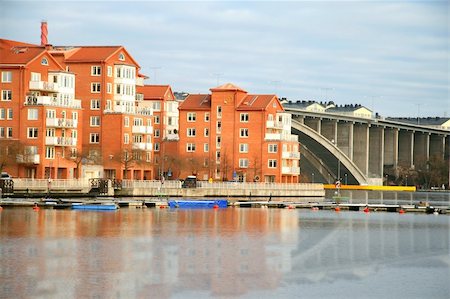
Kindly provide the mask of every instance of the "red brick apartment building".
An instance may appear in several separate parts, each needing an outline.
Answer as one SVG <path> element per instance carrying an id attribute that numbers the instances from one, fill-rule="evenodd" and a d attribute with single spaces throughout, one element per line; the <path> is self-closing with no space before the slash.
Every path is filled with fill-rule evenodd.
<path id="1" fill-rule="evenodd" d="M 51 54 L 46 46 L 41 46 L 0 39 L 0 71 L 1 75 L 0 86 L 1 95 L 0 104 L 0 165 L 3 171 L 7 171 L 15 177 L 44 178 L 70 178 L 76 176 L 77 166 L 74 162 L 74 157 L 81 149 L 81 127 L 82 118 L 81 101 L 77 99 L 75 90 L 76 86 L 75 74 L 65 69 Z"/>
<path id="2" fill-rule="evenodd" d="M 47 44 L 42 46 L 0 39 L 0 68 L 1 76 L 0 89 L 1 93 L 0 106 L 0 162 L 2 170 L 16 177 L 45 178 L 57 178 L 102 177 L 124 179 L 154 179 L 153 166 L 153 138 L 152 109 L 138 106 L 143 99 L 136 92 L 136 86 L 143 85 L 143 76 L 138 74 L 139 66 L 123 46 L 78 47 L 53 47 Z"/>
<path id="3" fill-rule="evenodd" d="M 179 143 L 178 147 L 179 155 L 180 176 L 195 175 L 200 179 L 252 181 L 294 183 L 299 182 L 300 169 L 299 164 L 299 148 L 298 137 L 291 134 L 291 115 L 285 112 L 276 95 L 253 95 L 230 83 L 210 89 L 211 94 L 203 94 L 189 95 L 179 107 Z"/>
<path id="4" fill-rule="evenodd" d="M 169 179 L 174 178 L 175 163 L 178 149 L 178 108 L 179 102 L 176 100 L 170 85 L 145 85 L 137 87 L 138 95 L 142 97 L 143 101 L 138 102 L 140 107 L 145 107 L 152 110 L 153 114 L 153 135 L 154 173 L 156 178 L 162 178 Z"/>

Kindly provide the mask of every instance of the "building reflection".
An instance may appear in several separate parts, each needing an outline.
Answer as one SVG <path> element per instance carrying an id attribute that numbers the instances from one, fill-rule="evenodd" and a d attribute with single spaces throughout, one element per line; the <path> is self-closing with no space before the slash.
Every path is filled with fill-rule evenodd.
<path id="1" fill-rule="evenodd" d="M 370 275 L 383 265 L 427 257 L 436 257 L 448 265 L 449 240 L 448 231 L 450 226 L 449 217 L 436 217 L 430 222 L 430 216 L 418 215 L 400 216 L 380 213 L 372 217 L 358 213 L 334 214 L 330 212 L 317 213 L 295 210 L 230 208 L 225 210 L 141 210 L 125 209 L 110 213 L 45 210 L 37 213 L 22 209 L 4 210 L 0 215 L 0 297 L 119 298 L 168 298 L 177 294 L 201 294 L 209 296 L 234 297 L 258 290 L 275 290 L 284 282 L 311 283 L 340 279 L 356 279 Z"/>

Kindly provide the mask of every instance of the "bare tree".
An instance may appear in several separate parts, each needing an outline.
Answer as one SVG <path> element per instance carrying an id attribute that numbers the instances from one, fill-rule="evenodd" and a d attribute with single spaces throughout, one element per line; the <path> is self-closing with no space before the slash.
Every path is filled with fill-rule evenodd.
<path id="1" fill-rule="evenodd" d="M 18 162 L 19 155 L 23 155 L 23 151 L 21 143 L 17 140 L 6 139 L 2 139 L 1 141 L 0 139 L 0 172 L 3 172 L 5 168 L 10 167 L 17 165 Z"/>
<path id="2" fill-rule="evenodd" d="M 113 155 L 111 157 L 112 160 L 120 163 L 124 172 L 123 179 L 127 179 L 128 177 L 128 171 L 138 165 L 142 165 L 145 161 L 146 152 L 144 150 L 134 149 L 132 147 L 129 147 L 125 148 Z"/>

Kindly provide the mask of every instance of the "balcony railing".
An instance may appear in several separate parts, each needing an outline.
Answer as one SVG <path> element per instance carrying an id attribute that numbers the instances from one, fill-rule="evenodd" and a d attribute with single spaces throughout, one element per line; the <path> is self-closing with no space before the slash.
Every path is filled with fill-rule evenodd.
<path id="1" fill-rule="evenodd" d="M 39 164 L 40 162 L 40 155 L 38 154 L 31 154 L 27 155 L 19 154 L 16 157 L 17 163 L 35 164 Z"/>
<path id="2" fill-rule="evenodd" d="M 132 133 L 139 134 L 153 134 L 153 127 L 151 126 L 132 126 Z"/>
<path id="3" fill-rule="evenodd" d="M 282 152 L 282 158 L 285 159 L 299 159 L 300 157 L 300 153 L 298 152 Z"/>
<path id="4" fill-rule="evenodd" d="M 152 150 L 152 143 L 144 143 L 140 142 L 137 142 L 133 143 L 133 149 L 141 150 L 145 150 L 147 151 Z"/>
<path id="5" fill-rule="evenodd" d="M 79 122 L 75 119 L 71 119 L 55 118 L 47 118 L 46 121 L 46 126 L 48 127 L 52 127 L 71 128 L 77 128 L 77 122 Z"/>
<path id="6" fill-rule="evenodd" d="M 266 127 L 270 129 L 283 129 L 283 124 L 279 122 L 277 122 L 273 120 L 268 120 L 266 123 Z"/>
<path id="7" fill-rule="evenodd" d="M 138 101 L 143 101 L 144 99 L 144 94 L 138 93 L 137 92 L 135 97 L 137 102 Z"/>
<path id="8" fill-rule="evenodd" d="M 27 96 L 24 104 L 28 106 L 33 105 L 44 105 L 55 106 L 71 108 L 77 109 L 81 109 L 81 100 L 71 99 L 73 100 L 64 100 L 48 96 Z"/>
<path id="9" fill-rule="evenodd" d="M 281 140 L 281 134 L 277 133 L 266 133 L 265 136 L 265 140 Z"/>
<path id="10" fill-rule="evenodd" d="M 68 137 L 46 137 L 45 142 L 46 145 L 63 146 L 76 146 L 77 144 L 77 139 Z"/>
<path id="11" fill-rule="evenodd" d="M 282 174 L 284 174 L 299 175 L 300 173 L 300 167 L 291 167 L 283 166 L 282 169 Z"/>
<path id="12" fill-rule="evenodd" d="M 58 86 L 55 84 L 51 82 L 39 81 L 30 81 L 29 84 L 29 89 L 31 90 L 35 90 L 51 92 L 58 92 Z"/>

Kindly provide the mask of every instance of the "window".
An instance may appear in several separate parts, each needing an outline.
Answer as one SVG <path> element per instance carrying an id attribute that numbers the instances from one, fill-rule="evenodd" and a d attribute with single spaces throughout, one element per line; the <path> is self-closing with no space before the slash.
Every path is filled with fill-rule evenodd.
<path id="1" fill-rule="evenodd" d="M 99 110 L 100 108 L 100 104 L 101 104 L 99 99 L 91 99 L 90 105 L 90 109 L 93 110 Z"/>
<path id="2" fill-rule="evenodd" d="M 271 153 L 277 153 L 278 149 L 278 145 L 276 144 L 269 144 L 268 147 L 268 152 Z"/>
<path id="3" fill-rule="evenodd" d="M 249 133 L 248 128 L 241 128 L 240 131 L 240 137 L 245 138 L 249 136 Z"/>
<path id="4" fill-rule="evenodd" d="M 204 143 L 204 152 L 209 152 L 209 144 L 208 143 Z"/>
<path id="5" fill-rule="evenodd" d="M 107 93 L 110 94 L 112 93 L 112 84 L 111 83 L 107 83 Z"/>
<path id="6" fill-rule="evenodd" d="M 32 128 L 28 128 L 27 131 L 27 138 L 32 139 L 37 138 L 38 136 L 38 128 L 34 128 L 34 127 Z"/>
<path id="7" fill-rule="evenodd" d="M 142 143 L 143 141 L 143 135 L 133 135 L 133 142 L 136 143 Z"/>
<path id="8" fill-rule="evenodd" d="M 210 118 L 210 113 L 208 112 L 206 112 L 204 116 L 204 120 L 205 122 L 209 122 Z"/>
<path id="9" fill-rule="evenodd" d="M 101 74 L 101 66 L 92 66 L 91 69 L 91 75 L 94 76 L 100 76 Z"/>
<path id="10" fill-rule="evenodd" d="M 50 118 L 52 119 L 56 118 L 56 111 L 54 110 L 47 110 L 46 113 L 46 118 Z"/>
<path id="11" fill-rule="evenodd" d="M 41 81 L 41 73 L 31 72 L 31 81 L 33 82 L 37 82 Z M 55 82 L 55 78 L 57 82 L 57 78 L 55 75 L 54 80 Z"/>
<path id="12" fill-rule="evenodd" d="M 46 148 L 46 152 L 45 157 L 48 159 L 54 159 L 55 155 L 55 149 L 56 148 L 47 146 Z"/>
<path id="13" fill-rule="evenodd" d="M 38 109 L 33 108 L 29 108 L 28 111 L 28 120 L 38 120 Z"/>
<path id="14" fill-rule="evenodd" d="M 5 108 L 0 108 L 0 120 L 4 120 L 6 117 L 6 112 Z"/>
<path id="15" fill-rule="evenodd" d="M 189 152 L 195 152 L 195 143 L 187 143 L 186 147 L 186 151 Z"/>
<path id="16" fill-rule="evenodd" d="M 240 122 L 248 122 L 249 120 L 249 114 L 247 113 L 241 113 L 240 116 Z"/>
<path id="17" fill-rule="evenodd" d="M 154 116 L 154 124 L 160 124 L 160 117 L 158 116 Z"/>
<path id="18" fill-rule="evenodd" d="M 161 109 L 161 102 L 159 101 L 153 101 L 152 106 L 153 110 L 156 111 L 160 111 Z"/>
<path id="19" fill-rule="evenodd" d="M 72 112 L 72 119 L 74 120 L 78 120 L 78 112 Z"/>
<path id="20" fill-rule="evenodd" d="M 101 84 L 96 82 L 97 83 L 91 83 L 91 93 L 100 93 L 101 89 Z"/>
<path id="21" fill-rule="evenodd" d="M 242 168 L 248 168 L 248 159 L 246 158 L 240 158 L 239 161 L 239 167 Z"/>
<path id="22" fill-rule="evenodd" d="M 100 139 L 99 141 L 99 133 L 90 133 L 90 143 L 99 143 Z"/>
<path id="23" fill-rule="evenodd" d="M 221 106 L 217 106 L 217 118 L 221 118 L 222 116 L 222 110 Z"/>
<path id="24" fill-rule="evenodd" d="M 72 130 L 71 135 L 71 136 L 73 139 L 77 139 L 78 133 L 77 135 L 77 130 Z"/>
<path id="25" fill-rule="evenodd" d="M 105 109 L 107 110 L 111 110 L 112 108 L 112 101 L 111 100 L 107 100 L 106 102 L 106 106 Z"/>
<path id="26" fill-rule="evenodd" d="M 96 127 L 100 126 L 100 116 L 91 116 L 90 119 L 90 126 L 92 127 Z"/>
<path id="27" fill-rule="evenodd" d="M 155 129 L 154 132 L 154 137 L 157 137 L 155 138 L 160 137 L 160 130 L 159 129 Z"/>
<path id="28" fill-rule="evenodd" d="M 12 120 L 13 118 L 13 110 L 12 108 L 8 108 L 7 111 L 7 118 L 8 120 Z"/>
<path id="29" fill-rule="evenodd" d="M 209 135 L 209 129 L 208 128 L 204 128 L 204 137 L 208 137 Z"/>
<path id="30" fill-rule="evenodd" d="M 42 65 L 48 65 L 48 60 L 44 57 L 43 59 L 42 57 L 41 64 Z"/>
<path id="31" fill-rule="evenodd" d="M 7 127 L 7 133 L 6 137 L 8 138 L 12 138 L 13 136 L 13 131 L 11 127 Z"/>
<path id="32" fill-rule="evenodd" d="M 239 144 L 239 152 L 242 153 L 248 153 L 248 151 L 249 147 L 247 143 L 243 143 Z"/>
<path id="33" fill-rule="evenodd" d="M 196 129 L 194 128 L 187 128 L 187 136 L 190 137 L 195 137 L 196 135 Z"/>
<path id="34" fill-rule="evenodd" d="M 0 100 L 5 101 L 11 101 L 12 99 L 12 91 L 10 90 L 2 90 L 2 99 Z"/>
<path id="35" fill-rule="evenodd" d="M 4 138 L 5 136 L 5 128 L 4 127 L 0 127 L 0 138 Z"/>
<path id="36" fill-rule="evenodd" d="M 196 120 L 196 114 L 195 112 L 191 112 L 187 114 L 189 115 L 188 116 L 187 121 L 190 122 L 195 122 Z"/>
<path id="37" fill-rule="evenodd" d="M 107 75 L 108 77 L 112 77 L 112 69 L 113 71 L 112 66 L 107 66 Z"/>
<path id="38" fill-rule="evenodd" d="M 159 151 L 160 149 L 160 144 L 159 143 L 155 143 L 154 146 L 154 151 Z"/>
<path id="39" fill-rule="evenodd" d="M 1 82 L 4 83 L 8 83 L 12 82 L 12 72 L 10 71 L 3 71 L 2 74 Z"/>
<path id="40" fill-rule="evenodd" d="M 216 148 L 220 148 L 221 146 L 221 138 L 222 137 L 218 136 L 216 138 Z"/>
<path id="41" fill-rule="evenodd" d="M 221 133 L 221 121 L 217 121 L 217 126 L 216 131 L 217 133 Z"/>
<path id="42" fill-rule="evenodd" d="M 55 137 L 55 129 L 51 128 L 53 129 L 47 129 L 46 132 L 46 137 Z"/>
<path id="43" fill-rule="evenodd" d="M 125 117 L 124 120 L 124 125 L 125 127 L 129 127 L 129 117 Z"/>
<path id="44" fill-rule="evenodd" d="M 277 160 L 275 159 L 269 159 L 268 162 L 268 168 L 276 168 L 277 166 Z"/>
<path id="45" fill-rule="evenodd" d="M 118 58 L 120 59 L 118 60 L 124 61 L 125 59 L 125 57 L 123 53 L 120 53 Z"/>
<path id="46" fill-rule="evenodd" d="M 129 144 L 129 139 L 130 141 L 129 136 L 129 135 L 130 134 L 126 133 L 124 135 L 124 144 Z"/>

